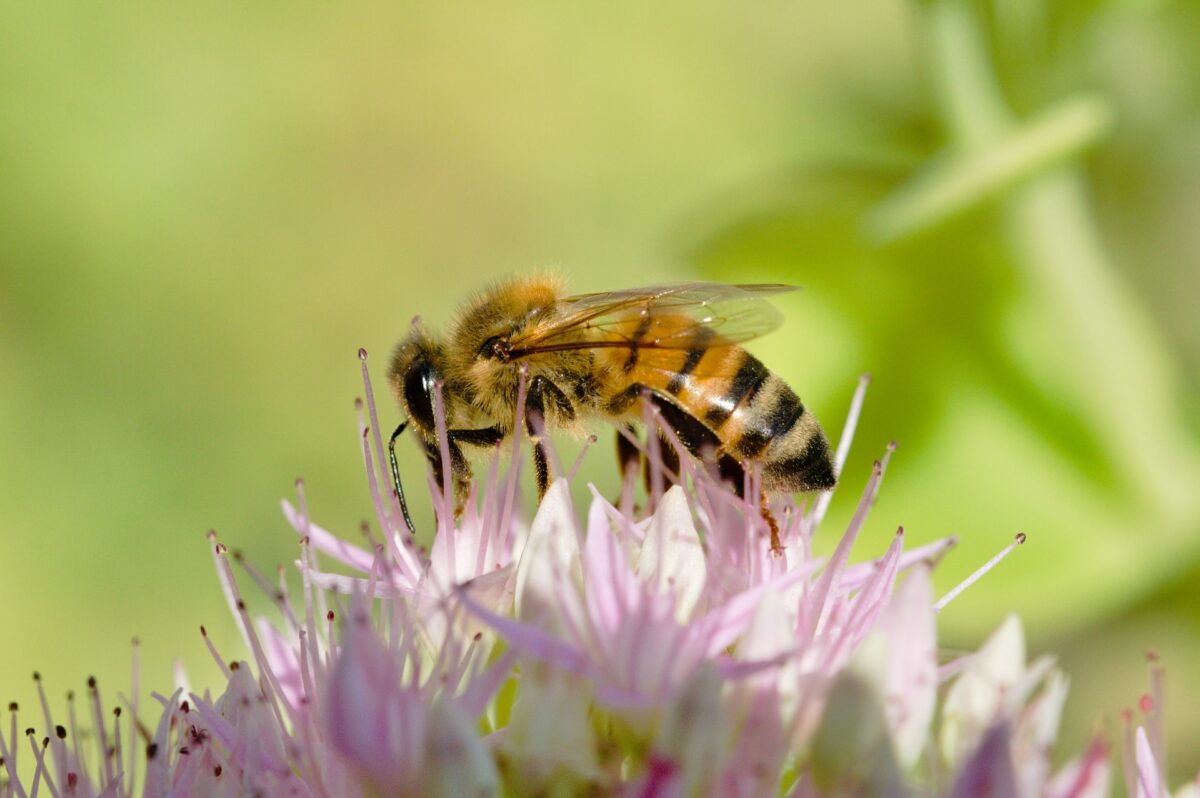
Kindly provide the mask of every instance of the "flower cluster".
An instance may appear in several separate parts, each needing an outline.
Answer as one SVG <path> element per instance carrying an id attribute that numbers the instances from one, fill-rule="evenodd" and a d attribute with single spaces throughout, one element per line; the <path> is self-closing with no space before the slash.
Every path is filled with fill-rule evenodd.
<path id="1" fill-rule="evenodd" d="M 695 461 L 682 457 L 682 487 L 655 478 L 643 512 L 633 508 L 632 484 L 614 504 L 593 488 L 584 516 L 575 511 L 569 475 L 555 481 L 529 524 L 518 511 L 518 457 L 502 479 L 498 452 L 458 522 L 448 500 L 430 485 L 439 527 L 428 553 L 417 545 L 384 481 L 387 466 L 368 379 L 366 417 L 360 419 L 364 460 L 380 528 L 363 547 L 336 537 L 311 520 L 300 484 L 298 504 L 284 503 L 284 514 L 300 539 L 300 597 L 292 598 L 282 569 L 277 585 L 243 562 L 247 577 L 275 601 L 277 618 L 251 616 L 225 546 L 210 535 L 218 578 L 245 640 L 248 659 L 228 665 L 204 636 L 228 683 L 219 698 L 178 688 L 169 696 L 154 694 L 163 711 L 153 729 L 138 725 L 136 703 L 123 738 L 120 714 L 107 724 L 96 684 L 89 685 L 94 747 L 78 733 L 73 703 L 67 727 L 55 724 L 43 697 L 45 730 L 20 741 L 14 709 L 11 734 L 0 733 L 0 796 L 303 796 L 307 798 L 618 795 L 633 798 L 919 795 L 1075 798 L 1109 795 L 1111 754 L 1102 737 L 1057 771 L 1051 759 L 1068 682 L 1049 657 L 1027 661 L 1020 621 L 1009 616 L 977 652 L 942 661 L 937 650 L 936 614 L 953 594 L 935 602 L 929 572 L 954 543 L 949 538 L 909 550 L 901 529 L 881 556 L 852 564 L 850 551 L 880 488 L 890 451 L 876 464 L 852 519 L 829 558 L 815 556 L 812 546 L 829 499 L 798 507 L 784 498 L 762 508 L 752 474 L 744 500 Z M 1140 723 L 1127 715 L 1122 756 L 1130 798 L 1165 798 L 1160 669 L 1155 664 Z M 837 452 L 842 467 L 866 388 L 861 383 Z M 777 518 L 784 551 L 772 551 L 768 514 Z M 1200 796 L 1195 783 L 1175 795 Z M 661 469 L 654 444 L 645 453 Z"/>

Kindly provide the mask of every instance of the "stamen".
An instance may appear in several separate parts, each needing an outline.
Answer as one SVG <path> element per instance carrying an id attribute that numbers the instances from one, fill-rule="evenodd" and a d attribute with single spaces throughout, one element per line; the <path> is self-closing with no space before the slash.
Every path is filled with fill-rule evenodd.
<path id="1" fill-rule="evenodd" d="M 385 457 L 381 431 L 372 385 L 367 364 L 368 354 L 366 348 L 359 348 L 358 355 L 361 362 L 361 369 L 368 416 L 372 430 L 377 459 L 378 474 L 382 476 L 388 474 L 388 467 Z M 397 496 L 388 492 L 391 497 L 389 512 L 386 516 L 381 516 L 381 521 L 391 521 L 395 528 L 399 526 L 397 514 L 401 511 Z"/>
<path id="2" fill-rule="evenodd" d="M 1164 712 L 1165 706 L 1165 670 L 1155 651 L 1148 651 L 1146 657 L 1149 664 L 1150 693 L 1147 697 L 1151 708 L 1144 711 L 1147 716 L 1147 727 L 1148 737 L 1158 769 L 1161 783 L 1167 784 L 1167 750 L 1165 736 Z"/>
<path id="3" fill-rule="evenodd" d="M 305 613 L 305 628 L 309 642 L 308 651 L 311 658 L 311 666 L 314 676 L 318 676 L 324 672 L 320 661 L 321 655 L 319 639 L 317 635 L 315 620 L 315 610 L 312 595 L 314 591 L 312 575 L 314 569 L 310 561 L 310 549 L 308 537 L 303 537 L 300 541 L 301 553 L 300 564 Z"/>
<path id="4" fill-rule="evenodd" d="M 871 378 L 869 374 L 863 374 L 858 381 L 835 453 L 835 473 L 840 480 L 855 433 L 865 399 L 865 394 Z M 833 495 L 833 491 L 828 491 L 819 496 L 813 510 L 811 529 L 815 531 L 825 516 Z"/>
<path id="5" fill-rule="evenodd" d="M 442 463 L 442 486 L 440 506 L 437 513 L 438 534 L 445 536 L 446 566 L 452 580 L 456 580 L 457 562 L 454 530 L 455 508 L 457 501 L 452 464 L 450 458 L 449 443 L 443 396 L 444 383 L 440 379 L 435 381 L 433 394 L 436 430 Z"/>
<path id="6" fill-rule="evenodd" d="M 503 508 L 500 519 L 500 532 L 507 537 L 510 533 L 512 514 L 515 506 L 518 486 L 518 480 L 523 463 L 520 446 L 524 422 L 524 408 L 527 395 L 527 368 L 522 367 L 519 371 L 517 402 L 512 430 L 511 452 L 508 479 L 505 491 Z"/>
<path id="7" fill-rule="evenodd" d="M 88 680 L 88 685 L 93 717 L 93 722 L 97 736 L 106 784 L 111 783 L 114 777 L 111 759 L 106 755 L 109 749 L 97 679 L 92 675 Z"/>
<path id="8" fill-rule="evenodd" d="M 8 707 L 11 717 L 10 744 L 5 741 L 3 733 L 0 733 L 0 762 L 7 771 L 9 776 L 7 787 L 15 788 L 18 798 L 29 798 L 23 788 L 22 782 L 17 773 L 17 753 L 18 749 L 17 728 L 17 714 L 18 706 L 16 702 L 10 702 Z"/>
<path id="9" fill-rule="evenodd" d="M 51 792 L 53 798 L 60 798 L 59 793 L 52 781 L 49 772 L 45 769 L 44 752 L 50 738 L 43 738 L 41 745 L 39 746 L 32 729 L 28 729 L 27 735 L 36 764 L 34 778 L 30 794 L 35 797 L 38 795 L 40 783 L 43 776 L 45 777 L 47 789 Z"/>
<path id="10" fill-rule="evenodd" d="M 436 433 L 441 459 L 442 478 L 441 505 L 438 509 L 438 521 L 439 533 L 448 535 L 454 520 L 457 497 L 455 496 L 453 466 L 450 457 L 449 443 L 443 391 L 444 381 L 438 378 L 434 383 L 433 395 Z M 452 545 L 447 551 L 452 551 Z"/>
<path id="11" fill-rule="evenodd" d="M 1008 556 L 1017 546 L 1024 544 L 1027 539 L 1025 533 L 1018 533 L 1012 542 L 934 604 L 934 611 L 939 613 L 952 601 L 965 590 L 976 582 Z"/>
<path id="12" fill-rule="evenodd" d="M 138 714 L 140 694 L 140 638 L 134 637 L 131 641 L 131 695 L 129 703 L 130 707 L 128 761 L 126 773 L 128 780 L 128 796 L 136 795 L 137 767 L 136 756 L 138 751 L 135 743 L 139 729 Z"/>
<path id="13" fill-rule="evenodd" d="M 587 437 L 567 477 L 568 483 L 573 483 L 586 454 L 591 445 L 596 443 L 598 439 L 594 433 L 587 436 Z"/>
<path id="14" fill-rule="evenodd" d="M 244 631 L 244 635 L 264 683 L 264 693 L 280 727 L 285 727 L 278 698 L 284 694 L 275 674 L 270 666 L 249 614 L 237 588 L 232 569 L 226 557 L 226 547 L 222 544 L 217 544 L 214 549 L 219 579 L 227 584 L 227 589 L 235 602 L 235 616 L 241 621 L 240 625 Z M 300 720 L 290 716 L 291 721 L 298 725 Z"/>
<path id="15" fill-rule="evenodd" d="M 219 654 L 214 644 L 207 633 L 206 626 L 200 625 L 200 632 L 208 651 L 226 679 L 231 678 L 232 674 L 225 662 Z"/>
<path id="16" fill-rule="evenodd" d="M 872 472 L 854 515 L 835 551 L 815 584 L 812 595 L 801 602 L 801 616 L 799 626 L 803 639 L 808 640 L 816 633 L 823 615 L 827 611 L 832 588 L 848 560 L 849 553 L 874 503 L 894 447 L 890 445 L 881 460 L 875 462 Z"/>
<path id="17" fill-rule="evenodd" d="M 1127 796 L 1136 796 L 1140 793 L 1137 789 L 1137 772 L 1133 725 L 1133 711 L 1127 708 L 1120 713 L 1122 752 L 1122 770 L 1125 782 Z"/>
<path id="18" fill-rule="evenodd" d="M 368 481 L 368 487 L 376 513 L 398 566 L 410 580 L 414 581 L 420 568 L 411 551 L 399 543 L 402 525 L 394 520 L 384 508 L 380 487 L 371 460 L 370 447 L 368 441 L 369 430 L 364 426 L 360 410 L 359 417 L 359 431 L 361 442 L 361 451 Z M 411 537 L 412 531 L 405 521 L 403 526 Z M 308 518 L 306 511 L 304 517 Z"/>
<path id="19" fill-rule="evenodd" d="M 34 672 L 33 676 L 42 710 L 46 728 L 52 728 L 52 718 L 41 677 L 38 672 Z M 55 745 L 53 754 L 60 776 L 65 766 L 65 751 L 60 750 L 61 746 Z"/>
<path id="20" fill-rule="evenodd" d="M 503 535 L 502 531 L 493 529 L 493 523 L 497 516 L 498 512 L 499 493 L 497 484 L 499 464 L 499 446 L 493 452 L 490 459 L 487 479 L 482 504 L 482 514 L 479 522 L 481 531 L 475 562 L 475 574 L 482 574 L 487 561 L 488 553 L 493 544 L 493 538 L 498 532 Z M 507 540 L 496 542 L 497 547 L 506 546 Z"/>

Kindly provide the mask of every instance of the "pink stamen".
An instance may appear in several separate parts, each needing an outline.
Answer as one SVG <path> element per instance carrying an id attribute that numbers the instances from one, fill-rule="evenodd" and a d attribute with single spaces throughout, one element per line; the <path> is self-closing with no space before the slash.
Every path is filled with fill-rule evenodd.
<path id="1" fill-rule="evenodd" d="M 1137 795 L 1137 773 L 1133 727 L 1133 712 L 1127 708 L 1120 713 L 1122 751 L 1122 768 L 1127 794 L 1131 798 Z"/>
<path id="2" fill-rule="evenodd" d="M 300 542 L 301 557 L 300 564 L 305 613 L 305 627 L 309 642 L 308 646 L 312 672 L 315 677 L 321 675 L 325 672 L 320 661 L 321 655 L 315 620 L 315 610 L 312 597 L 314 591 L 308 537 L 303 537 Z"/>
<path id="3" fill-rule="evenodd" d="M 865 394 L 870 381 L 870 374 L 863 374 L 858 381 L 835 453 L 835 472 L 840 480 L 856 430 L 865 399 Z M 824 519 L 833 496 L 833 491 L 821 493 L 813 509 L 810 529 L 815 530 Z"/>
<path id="4" fill-rule="evenodd" d="M 568 483 L 573 483 L 590 446 L 596 443 L 598 439 L 594 433 L 587 436 L 587 437 L 567 477 Z"/>
<path id="5" fill-rule="evenodd" d="M 199 629 L 207 649 L 220 670 L 226 679 L 231 678 L 232 673 L 223 659 L 219 654 L 214 644 L 207 633 L 206 627 L 202 625 Z"/>
<path id="6" fill-rule="evenodd" d="M 1151 691 L 1148 697 L 1151 710 L 1143 710 L 1147 716 L 1147 729 L 1149 742 L 1159 771 L 1160 781 L 1164 786 L 1167 782 L 1167 749 L 1165 735 L 1164 709 L 1165 705 L 1165 670 L 1156 652 L 1150 650 L 1147 654 Z"/>
<path id="7" fill-rule="evenodd" d="M 952 601 L 965 590 L 976 582 L 1008 556 L 1015 548 L 1025 543 L 1027 536 L 1023 533 L 1018 533 L 1013 541 L 939 600 L 934 604 L 934 611 L 939 613 Z"/>
<path id="8" fill-rule="evenodd" d="M 384 508 L 381 492 L 371 460 L 370 447 L 368 441 L 368 431 L 359 412 L 359 430 L 363 460 L 368 482 L 369 492 L 378 518 L 397 565 L 409 579 L 414 581 L 421 568 L 411 551 L 401 544 L 401 537 L 408 538 L 411 534 L 404 523 L 395 521 Z M 307 507 L 302 511 L 306 522 L 308 518 Z M 398 505 L 398 499 L 393 496 L 393 501 Z M 298 482 L 298 491 L 303 486 Z M 310 534 L 307 528 L 303 534 Z"/>
<path id="9" fill-rule="evenodd" d="M 366 348 L 359 348 L 358 353 L 361 364 L 361 369 L 368 414 L 370 421 L 377 458 L 376 465 L 379 475 L 388 475 L 390 471 L 386 458 L 384 445 L 371 381 L 367 364 L 368 354 Z M 400 509 L 398 497 L 391 491 L 386 491 L 390 498 L 388 509 L 390 513 L 380 516 L 381 522 L 391 522 L 391 528 L 397 530 L 404 526 Z"/>
<path id="10" fill-rule="evenodd" d="M 126 774 L 128 779 L 128 795 L 136 795 L 137 763 L 137 741 L 140 692 L 140 638 L 134 637 L 131 642 L 131 686 L 129 728 L 129 735 L 130 743 L 128 749 L 129 754 Z"/>
<path id="11" fill-rule="evenodd" d="M 217 561 L 219 579 L 226 583 L 228 592 L 235 598 L 235 615 L 240 621 L 244 634 L 259 670 L 269 688 L 263 691 L 267 698 L 272 711 L 281 727 L 285 727 L 282 712 L 279 706 L 279 699 L 284 693 L 273 670 L 270 666 L 244 602 L 237 589 L 233 573 L 226 556 L 226 547 L 218 542 L 214 548 L 214 555 Z M 294 717 L 288 718 L 298 725 L 298 719 Z"/>
<path id="12" fill-rule="evenodd" d="M 814 587 L 811 597 L 807 597 L 801 605 L 801 614 L 799 630 L 802 640 L 811 640 L 819 627 L 822 617 L 827 611 L 827 605 L 836 580 L 845 566 L 851 549 L 874 503 L 893 449 L 890 445 L 882 460 L 875 463 L 862 497 L 847 529 Z"/>
<path id="13" fill-rule="evenodd" d="M 43 776 L 46 778 L 47 788 L 54 798 L 59 798 L 59 794 L 50 778 L 49 774 L 44 765 L 44 751 L 49 742 L 49 738 L 43 738 L 40 748 L 32 729 L 30 729 L 27 736 L 36 763 L 34 779 L 30 794 L 35 798 L 38 794 L 40 782 Z"/>
<path id="14" fill-rule="evenodd" d="M 93 677 L 88 678 L 88 686 L 91 703 L 94 727 L 97 735 L 97 740 L 100 751 L 100 757 L 102 761 L 106 784 L 111 783 L 114 778 L 112 766 L 112 760 L 106 755 L 109 749 L 108 738 L 105 727 L 101 701 L 97 680 Z"/>
<path id="15" fill-rule="evenodd" d="M 438 513 L 438 534 L 450 534 L 454 518 L 454 506 L 457 498 L 454 494 L 454 487 L 443 393 L 444 383 L 441 379 L 435 381 L 433 395 L 436 433 L 441 457 L 442 485 Z M 446 549 L 450 567 L 450 573 L 454 573 L 454 554 L 453 537 L 448 542 Z"/>

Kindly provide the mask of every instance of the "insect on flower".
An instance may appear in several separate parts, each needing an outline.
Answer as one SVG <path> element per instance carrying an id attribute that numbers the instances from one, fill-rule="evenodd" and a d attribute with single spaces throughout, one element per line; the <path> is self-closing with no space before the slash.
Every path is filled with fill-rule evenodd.
<path id="1" fill-rule="evenodd" d="M 691 454 L 718 467 L 740 493 L 747 467 L 761 468 L 763 492 L 830 490 L 837 480 L 829 445 L 820 425 L 789 386 L 740 345 L 779 326 L 782 316 L 764 297 L 793 290 L 790 286 L 771 284 L 733 285 L 696 282 L 566 296 L 556 278 L 540 276 L 511 279 L 485 290 L 466 303 L 448 336 L 438 338 L 416 324 L 394 351 L 388 378 L 407 419 L 392 436 L 393 475 L 398 498 L 403 496 L 394 461 L 394 441 L 410 422 L 443 490 L 443 457 L 448 457 L 456 508 L 463 505 L 472 474 L 462 447 L 493 447 L 511 434 L 522 401 L 526 428 L 531 436 L 539 500 L 544 496 L 550 479 L 547 451 L 539 436 L 543 428 L 572 430 L 590 417 L 618 425 L 617 454 L 623 475 L 638 469 L 639 450 L 629 439 L 648 402 Z M 434 393 L 441 388 L 447 429 L 444 443 L 437 437 Z M 772 523 L 772 547 L 779 550 L 777 527 Z M 674 459 L 673 446 L 661 446 L 665 458 Z M 678 474 L 678 461 L 665 464 Z"/>

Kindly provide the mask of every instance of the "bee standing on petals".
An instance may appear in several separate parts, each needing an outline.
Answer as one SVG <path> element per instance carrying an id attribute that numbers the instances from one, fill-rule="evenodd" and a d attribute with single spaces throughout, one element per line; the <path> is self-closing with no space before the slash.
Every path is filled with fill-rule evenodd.
<path id="1" fill-rule="evenodd" d="M 417 325 L 395 348 L 389 372 L 391 386 L 408 419 L 392 437 L 392 442 L 410 422 L 440 485 L 443 479 L 442 455 L 436 431 L 433 391 L 440 384 L 447 430 L 446 443 L 456 508 L 464 502 L 472 472 L 462 448 L 495 446 L 510 435 L 515 420 L 522 417 L 532 439 L 539 500 L 546 492 L 550 477 L 546 445 L 536 436 L 539 429 L 570 429 L 596 417 L 626 428 L 642 418 L 644 401 L 656 407 L 662 420 L 694 456 L 715 463 L 740 493 L 746 466 L 760 467 L 764 492 L 828 491 L 837 482 L 829 446 L 820 425 L 789 386 L 740 345 L 777 327 L 782 318 L 764 297 L 794 289 L 781 285 L 731 285 L 697 282 L 570 296 L 564 294 L 559 281 L 550 277 L 514 278 L 485 290 L 466 303 L 449 334 L 439 339 Z M 623 474 L 638 468 L 639 450 L 618 430 L 617 451 Z M 525 413 L 516 413 L 523 370 L 525 374 Z M 777 528 L 770 515 L 773 547 L 780 549 Z M 674 448 L 663 446 L 669 467 Z M 397 494 L 402 494 L 392 458 Z"/>

